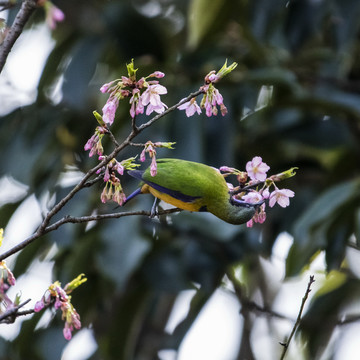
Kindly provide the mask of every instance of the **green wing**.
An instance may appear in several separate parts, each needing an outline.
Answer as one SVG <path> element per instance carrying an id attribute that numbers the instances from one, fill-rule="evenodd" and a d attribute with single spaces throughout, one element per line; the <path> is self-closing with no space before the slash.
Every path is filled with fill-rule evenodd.
<path id="1" fill-rule="evenodd" d="M 146 169 L 142 176 L 142 180 L 151 186 L 151 183 L 158 185 L 172 192 L 178 193 L 195 198 L 207 198 L 220 195 L 227 195 L 228 191 L 226 183 L 223 177 L 215 168 L 199 163 L 177 159 L 159 159 L 157 162 L 157 175 L 153 177 L 150 173 L 150 168 Z M 168 192 L 167 193 L 172 196 L 174 195 Z"/>

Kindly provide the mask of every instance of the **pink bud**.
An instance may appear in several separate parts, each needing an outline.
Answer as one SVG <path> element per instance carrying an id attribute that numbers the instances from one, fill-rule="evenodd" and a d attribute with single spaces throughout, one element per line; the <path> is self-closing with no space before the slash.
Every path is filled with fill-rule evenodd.
<path id="1" fill-rule="evenodd" d="M 65 338 L 67 340 L 71 340 L 72 336 L 72 331 L 69 325 L 68 327 L 66 322 L 64 329 L 63 330 L 64 339 Z"/>
<path id="2" fill-rule="evenodd" d="M 253 225 L 253 220 L 251 220 L 253 219 L 249 220 L 246 224 L 247 227 L 252 227 Z"/>
<path id="3" fill-rule="evenodd" d="M 220 77 L 219 76 L 215 74 L 210 74 L 208 78 L 210 82 L 214 82 L 218 81 Z"/>
<path id="4" fill-rule="evenodd" d="M 157 167 L 156 158 L 154 157 L 153 156 L 150 168 L 150 172 L 151 176 L 156 176 L 157 172 Z"/>
<path id="5" fill-rule="evenodd" d="M 102 93 L 106 93 L 108 90 L 111 83 L 107 83 L 103 85 L 102 85 L 100 89 L 100 90 Z"/>
<path id="6" fill-rule="evenodd" d="M 158 78 L 162 78 L 166 75 L 164 73 L 159 71 L 155 71 L 154 73 L 150 75 L 150 76 Z"/>
<path id="7" fill-rule="evenodd" d="M 144 162 L 146 157 L 145 158 L 145 154 L 146 150 L 145 149 L 141 152 L 140 157 L 140 161 L 143 162 Z"/>
<path id="8" fill-rule="evenodd" d="M 36 312 L 40 312 L 44 307 L 45 305 L 43 300 L 39 300 L 41 301 L 37 301 L 34 307 L 34 311 Z"/>
<path id="9" fill-rule="evenodd" d="M 105 182 L 109 181 L 110 177 L 109 167 L 107 165 L 105 170 L 104 177 L 104 182 Z"/>

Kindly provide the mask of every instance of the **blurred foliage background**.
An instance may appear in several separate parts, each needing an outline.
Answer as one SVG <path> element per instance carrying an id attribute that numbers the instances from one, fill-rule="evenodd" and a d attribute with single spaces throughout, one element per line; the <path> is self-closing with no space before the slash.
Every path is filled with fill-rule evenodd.
<path id="1" fill-rule="evenodd" d="M 53 260 L 53 280 L 58 279 L 64 284 L 83 272 L 89 280 L 74 293 L 73 302 L 81 316 L 83 325 L 91 327 L 98 347 L 90 359 L 158 359 L 160 349 L 178 349 L 198 315 L 216 290 L 230 282 L 224 274 L 241 269 L 238 285 L 242 290 L 237 321 L 243 325 L 236 359 L 278 359 L 282 350 L 278 343 L 288 335 L 292 324 L 274 339 L 271 335 L 277 318 L 267 317 L 267 330 L 275 349 L 259 358 L 254 327 L 260 314 L 251 311 L 249 304 L 253 299 L 270 310 L 283 283 L 274 284 L 264 264 L 271 261 L 273 248 L 284 231 L 294 238 L 286 258 L 286 277 L 298 277 L 317 255 L 325 258 L 323 271 L 331 274 L 309 304 L 296 341 L 304 345 L 294 358 L 313 359 L 327 355 L 334 359 L 345 325 L 341 323 L 354 320 L 360 314 L 358 252 L 360 244 L 360 54 L 359 28 L 360 2 L 353 0 L 260 0 L 256 1 L 234 0 L 137 0 L 131 1 L 65 0 L 53 2 L 64 11 L 66 18 L 52 34 L 54 46 L 45 63 L 36 91 L 36 101 L 26 106 L 17 107 L 0 117 L 1 174 L 26 185 L 27 190 L 22 197 L 2 204 L 0 211 L 1 227 L 5 227 L 15 212 L 31 195 L 35 195 L 43 211 L 47 208 L 45 199 L 60 200 L 70 189 L 60 179 L 71 171 L 86 171 L 97 163 L 82 150 L 96 125 L 91 111 L 101 109 L 107 98 L 98 91 L 102 84 L 126 74 L 126 64 L 133 58 L 141 76 L 157 70 L 165 72 L 166 76 L 162 81 L 169 93 L 162 100 L 169 106 L 198 88 L 209 71 L 220 68 L 226 60 L 239 62 L 238 68 L 218 85 L 229 111 L 227 116 L 186 118 L 184 112 L 175 112 L 159 121 L 139 137 L 136 141 L 177 141 L 176 150 L 164 150 L 158 155 L 187 159 L 218 167 L 224 164 L 244 170 L 246 162 L 256 155 L 260 155 L 275 173 L 297 165 L 299 174 L 280 185 L 296 191 L 289 207 L 269 210 L 266 222 L 251 229 L 227 224 L 208 214 L 192 214 L 184 212 L 157 222 L 142 216 L 103 221 L 90 225 L 67 225 L 47 235 L 22 251 L 14 260 L 13 271 L 19 279 L 36 260 Z M 47 327 L 35 329 L 42 314 L 24 319 L 19 334 L 11 341 L 0 339 L 2 359 L 49 359 L 49 347 L 51 343 L 51 359 L 60 358 L 65 344 L 61 331 L 62 324 L 58 314 Z M 80 192 L 57 216 L 113 212 L 115 206 L 100 204 L 99 197 L 102 188 L 100 184 Z M 171 333 L 164 330 L 177 296 L 188 288 L 195 290 L 187 316 Z M 113 130 L 120 142 L 130 132 L 130 123 L 127 105 L 120 106 Z M 126 206 L 126 210 L 151 208 L 151 196 L 143 196 Z M 30 31 L 44 22 L 43 11 L 39 8 L 26 29 Z M 126 175 L 122 179 L 127 195 L 137 186 L 134 180 Z M 121 154 L 119 160 L 138 154 L 133 147 Z M 9 10 L 8 23 L 14 18 L 17 8 Z M 297 297 L 293 304 L 296 313 L 301 300 Z"/>

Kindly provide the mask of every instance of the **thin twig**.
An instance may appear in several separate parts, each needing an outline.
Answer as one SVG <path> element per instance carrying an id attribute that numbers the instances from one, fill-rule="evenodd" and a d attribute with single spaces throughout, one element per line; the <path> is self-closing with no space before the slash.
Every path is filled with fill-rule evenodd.
<path id="1" fill-rule="evenodd" d="M 41 233 L 37 232 L 27 238 L 12 248 L 0 255 L 0 261 L 1 261 L 21 250 L 43 235 L 57 229 L 61 226 L 67 223 L 80 223 L 110 219 L 116 219 L 121 217 L 132 216 L 150 216 L 152 212 L 143 210 L 141 211 L 134 211 L 105 214 L 92 215 L 90 216 L 76 217 L 66 216 L 55 223 L 49 226 L 45 227 Z M 163 210 L 157 213 L 157 215 L 164 215 L 182 211 L 180 210 L 182 209 L 174 208 L 173 209 Z"/>
<path id="2" fill-rule="evenodd" d="M 181 105 L 189 101 L 193 98 L 205 92 L 203 90 L 199 90 L 195 92 L 190 94 L 185 98 L 176 104 L 170 107 L 162 113 L 157 115 L 151 119 L 147 122 L 141 125 L 137 128 L 139 132 L 150 126 L 155 122 L 164 116 L 165 116 L 169 113 L 175 110 Z"/>
<path id="3" fill-rule="evenodd" d="M 130 146 L 139 147 L 143 147 L 146 145 L 143 143 L 138 143 L 130 142 L 129 144 Z"/>
<path id="4" fill-rule="evenodd" d="M 18 38 L 21 34 L 25 26 L 31 15 L 37 7 L 37 3 L 36 0 L 24 0 L 16 16 L 14 21 L 3 42 L 0 46 L 0 74 L 6 62 L 8 56 L 14 44 Z"/>
<path id="5" fill-rule="evenodd" d="M 296 321 L 293 327 L 289 337 L 287 341 L 279 344 L 283 346 L 283 351 L 281 355 L 280 360 L 284 360 L 287 350 L 299 324 L 300 324 L 302 314 L 304 307 L 305 304 L 311 291 L 311 286 L 315 281 L 314 277 L 315 276 L 311 275 L 310 276 L 306 291 L 302 300 L 301 304 Z"/>
<path id="6" fill-rule="evenodd" d="M 136 125 L 136 116 L 134 116 L 131 121 L 132 127 L 133 132 L 137 133 L 138 131 L 138 129 Z"/>
<path id="7" fill-rule="evenodd" d="M 95 178 L 86 182 L 87 183 L 84 183 L 83 187 L 89 187 L 93 186 L 93 185 L 101 180 L 103 181 L 104 174 L 101 174 L 99 175 Z"/>
<path id="8" fill-rule="evenodd" d="M 339 326 L 347 325 L 352 323 L 360 321 L 360 314 L 355 314 L 357 315 L 348 315 L 342 319 L 337 321 L 336 325 Z"/>
<path id="9" fill-rule="evenodd" d="M 27 300 L 17 306 L 10 308 L 0 315 L 0 323 L 4 322 L 7 323 L 12 323 L 14 322 L 17 315 L 19 309 L 24 306 L 29 302 L 31 301 L 31 299 L 27 299 Z"/>
<path id="10" fill-rule="evenodd" d="M 235 195 L 248 190 L 256 187 L 265 183 L 264 181 L 259 181 L 242 187 L 240 186 L 235 187 L 232 191 L 229 192 L 230 195 Z"/>
<path id="11" fill-rule="evenodd" d="M 114 135 L 108 127 L 107 130 L 108 132 L 107 133 L 109 136 L 111 140 L 115 146 L 115 147 L 119 147 L 119 144 L 116 139 Z"/>
<path id="12" fill-rule="evenodd" d="M 269 316 L 290 321 L 295 321 L 282 314 L 272 310 L 266 305 L 265 306 L 261 306 L 255 302 L 251 300 L 243 294 L 243 290 L 233 271 L 231 269 L 226 272 L 227 276 L 234 288 L 234 291 L 239 301 L 243 307 L 250 311 L 255 312 Z"/>

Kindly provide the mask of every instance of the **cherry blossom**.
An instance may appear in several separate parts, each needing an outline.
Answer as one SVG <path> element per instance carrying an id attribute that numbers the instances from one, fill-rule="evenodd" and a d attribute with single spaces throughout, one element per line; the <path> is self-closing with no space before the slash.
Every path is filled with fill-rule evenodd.
<path id="1" fill-rule="evenodd" d="M 195 112 L 199 114 L 200 116 L 201 112 L 201 109 L 199 105 L 197 104 L 196 99 L 197 98 L 192 98 L 191 100 L 183 104 L 178 107 L 179 110 L 185 110 L 186 116 L 189 117 L 195 114 Z"/>
<path id="2" fill-rule="evenodd" d="M 269 206 L 272 207 L 277 203 L 282 207 L 284 208 L 288 206 L 289 206 L 290 201 L 289 199 L 290 197 L 294 197 L 295 193 L 291 190 L 287 189 L 278 189 L 276 188 L 270 195 L 269 202 Z"/>
<path id="3" fill-rule="evenodd" d="M 260 156 L 256 156 L 250 161 L 246 164 L 246 170 L 251 180 L 265 181 L 266 180 L 267 172 L 270 168 L 266 163 L 262 162 L 262 158 Z"/>

